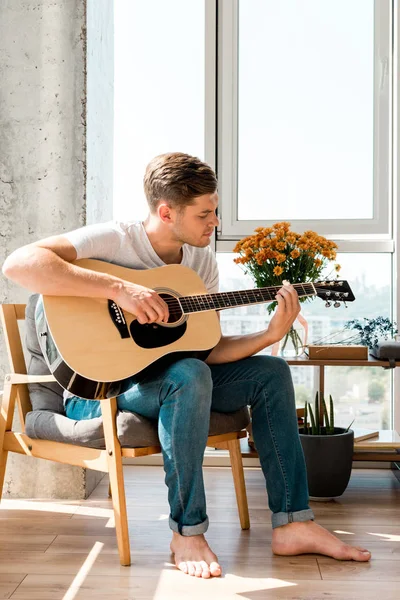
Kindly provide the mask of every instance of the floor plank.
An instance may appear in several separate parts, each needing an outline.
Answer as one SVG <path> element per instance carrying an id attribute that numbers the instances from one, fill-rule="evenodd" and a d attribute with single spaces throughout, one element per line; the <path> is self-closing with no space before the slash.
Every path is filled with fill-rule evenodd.
<path id="1" fill-rule="evenodd" d="M 0 599 L 6 599 L 10 598 L 13 592 L 17 589 L 20 584 L 24 579 L 26 575 L 24 574 L 12 573 L 14 574 L 6 574 L 0 575 Z"/>
<path id="2" fill-rule="evenodd" d="M 252 528 L 246 532 L 240 529 L 230 468 L 205 468 L 205 478 L 210 526 L 206 537 L 223 565 L 223 577 L 208 582 L 185 576 L 174 568 L 169 550 L 168 507 L 163 468 L 131 466 L 124 468 L 132 558 L 132 567 L 123 567 L 119 564 L 111 499 L 107 498 L 108 478 L 104 478 L 87 501 L 47 501 L 6 500 L 0 504 L 0 597 L 15 600 L 106 600 L 149 600 L 184 600 L 264 599 L 321 600 L 325 598 L 361 600 L 375 600 L 379 597 L 391 600 L 400 598 L 400 484 L 390 470 L 354 470 L 348 488 L 341 498 L 329 502 L 311 502 L 317 521 L 345 541 L 368 547 L 374 556 L 369 564 L 342 562 L 320 556 L 276 557 L 271 552 L 272 529 L 264 481 L 259 469 L 245 469 Z"/>

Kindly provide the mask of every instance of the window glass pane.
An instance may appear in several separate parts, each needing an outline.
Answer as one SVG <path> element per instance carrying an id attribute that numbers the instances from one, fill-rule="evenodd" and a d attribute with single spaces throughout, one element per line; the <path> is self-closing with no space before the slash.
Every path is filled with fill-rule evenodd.
<path id="1" fill-rule="evenodd" d="M 243 0 L 239 2 L 238 151 L 238 220 L 253 219 L 283 220 L 304 219 L 364 219 L 373 217 L 373 88 L 374 66 L 374 0 Z"/>
<path id="2" fill-rule="evenodd" d="M 317 297 L 302 305 L 302 312 L 309 324 L 309 341 L 314 343 L 334 333 L 342 330 L 346 321 L 355 318 L 371 318 L 379 316 L 390 317 L 391 279 L 391 254 L 366 254 L 339 254 L 337 260 L 342 266 L 343 279 L 347 279 L 357 300 L 348 304 L 348 308 L 325 308 L 324 302 Z M 330 367 L 325 369 L 325 392 L 332 395 L 335 401 L 335 414 L 337 425 L 347 427 L 355 417 L 354 427 L 363 428 L 390 428 L 391 412 L 391 372 L 381 368 L 359 367 Z M 221 325 L 224 335 L 230 335 L 251 333 L 267 327 L 269 319 L 265 304 L 249 306 L 221 311 Z M 220 291 L 230 291 L 254 287 L 252 279 L 244 274 L 242 268 L 233 262 L 234 253 L 216 253 L 220 271 Z M 301 408 L 306 400 L 313 401 L 315 386 L 315 370 L 311 367 L 291 367 L 296 394 L 296 404 Z M 270 347 L 260 353 L 269 355 Z"/>
<path id="3" fill-rule="evenodd" d="M 204 0 L 149 0 L 143 1 L 119 0 L 115 3 L 115 64 L 114 105 L 115 109 L 114 142 L 114 218 L 141 219 L 147 214 L 147 206 L 143 191 L 142 181 L 146 165 L 156 155 L 167 152 L 181 151 L 204 158 L 204 95 L 205 13 Z"/>

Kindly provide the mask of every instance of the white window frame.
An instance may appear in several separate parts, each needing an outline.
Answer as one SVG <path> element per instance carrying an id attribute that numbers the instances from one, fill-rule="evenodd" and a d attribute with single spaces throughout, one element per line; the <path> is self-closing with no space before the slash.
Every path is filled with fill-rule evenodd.
<path id="1" fill-rule="evenodd" d="M 392 212 L 392 184 L 391 179 L 392 141 L 390 133 L 392 122 L 392 86 L 393 69 L 392 36 L 393 9 L 391 0 L 375 0 L 374 73 L 374 164 L 373 219 L 301 220 L 290 219 L 293 229 L 300 232 L 310 228 L 333 239 L 351 241 L 358 237 L 358 241 L 368 239 L 371 243 L 368 248 L 375 251 L 393 251 Z M 217 250 L 226 250 L 234 245 L 223 242 L 236 240 L 252 233 L 257 226 L 272 226 L 273 220 L 238 220 L 238 188 L 237 184 L 238 160 L 238 16 L 239 0 L 218 0 L 218 132 L 217 166 L 219 183 L 220 204 L 219 213 L 221 223 L 217 233 Z"/>

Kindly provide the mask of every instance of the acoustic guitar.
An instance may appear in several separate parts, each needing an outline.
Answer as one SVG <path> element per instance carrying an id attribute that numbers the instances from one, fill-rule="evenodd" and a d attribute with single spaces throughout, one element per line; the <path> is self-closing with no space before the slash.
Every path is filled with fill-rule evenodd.
<path id="1" fill-rule="evenodd" d="M 110 274 L 125 280 L 154 289 L 169 306 L 169 322 L 160 324 L 154 323 L 141 325 L 133 315 L 123 310 L 110 299 L 45 295 L 40 297 L 37 305 L 35 320 L 39 342 L 51 372 L 62 387 L 74 395 L 89 399 L 101 399 L 118 395 L 122 382 L 133 376 L 139 376 L 147 368 L 167 356 L 196 356 L 204 359 L 217 344 L 221 336 L 221 330 L 217 310 L 274 301 L 280 286 L 275 286 L 227 292 L 208 293 L 203 281 L 195 271 L 182 265 L 171 265 L 145 270 L 135 270 L 92 259 L 83 259 L 73 262 L 80 267 Z M 300 297 L 316 295 L 325 300 L 327 305 L 354 301 L 354 296 L 347 282 L 343 280 L 309 283 L 295 283 L 294 287 Z"/>

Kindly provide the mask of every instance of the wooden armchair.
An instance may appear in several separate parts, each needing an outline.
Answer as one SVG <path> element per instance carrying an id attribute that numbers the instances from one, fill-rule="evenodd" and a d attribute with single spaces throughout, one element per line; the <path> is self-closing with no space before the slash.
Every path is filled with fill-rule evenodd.
<path id="1" fill-rule="evenodd" d="M 10 373 L 5 376 L 3 400 L 0 412 L 0 491 L 3 487 L 8 451 L 18 453 L 109 473 L 110 487 L 115 518 L 116 532 L 121 565 L 127 566 L 131 564 L 122 457 L 137 457 L 160 453 L 161 447 L 155 446 L 132 448 L 121 448 L 116 429 L 116 418 L 117 407 L 116 398 L 101 400 L 105 444 L 106 448 L 102 449 L 31 438 L 25 434 L 25 415 L 32 410 L 27 383 L 43 383 L 56 380 L 52 375 L 28 375 L 23 352 L 23 347 L 17 320 L 24 320 L 26 306 L 22 304 L 2 304 L 0 308 L 0 312 L 10 364 Z M 239 440 L 246 436 L 246 430 L 209 436 L 207 446 L 229 450 L 241 528 L 247 530 L 250 526 L 242 459 Z M 12 429 L 14 411 L 16 402 L 19 410 L 22 432 L 17 432 Z"/>

